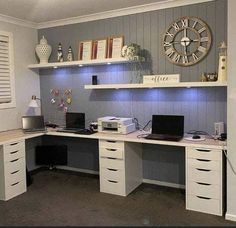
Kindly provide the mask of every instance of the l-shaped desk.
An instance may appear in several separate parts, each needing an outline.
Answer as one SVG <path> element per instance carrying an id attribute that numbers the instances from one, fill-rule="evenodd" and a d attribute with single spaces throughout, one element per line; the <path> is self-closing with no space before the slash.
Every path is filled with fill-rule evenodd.
<path id="1" fill-rule="evenodd" d="M 222 150 L 226 150 L 225 142 L 212 139 L 207 139 L 204 141 L 190 141 L 183 139 L 177 142 L 173 141 L 152 140 L 136 137 L 143 132 L 138 131 L 126 135 L 102 133 L 96 133 L 89 135 L 83 135 L 71 133 L 66 133 L 58 132 L 54 129 L 50 129 L 45 133 L 36 133 L 24 134 L 22 129 L 0 132 L 0 200 L 7 200 L 16 196 L 26 191 L 25 164 L 25 140 L 46 135 L 50 136 L 67 137 L 94 139 L 99 141 L 99 161 L 100 191 L 102 192 L 124 196 L 126 196 L 142 183 L 142 148 L 139 144 L 156 144 L 161 145 L 185 147 L 186 169 L 186 208 L 192 210 L 219 215 L 223 215 L 223 173 L 224 169 L 223 164 L 223 155 Z"/>

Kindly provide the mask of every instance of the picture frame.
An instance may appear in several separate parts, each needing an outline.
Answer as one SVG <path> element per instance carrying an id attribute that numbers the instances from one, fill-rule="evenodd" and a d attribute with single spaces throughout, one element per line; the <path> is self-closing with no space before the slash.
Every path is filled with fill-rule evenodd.
<path id="1" fill-rule="evenodd" d="M 107 38 L 103 38 L 105 39 L 98 39 L 93 41 L 93 50 L 92 59 L 105 59 L 107 56 L 107 42 L 108 44 Z"/>
<path id="2" fill-rule="evenodd" d="M 83 40 L 85 41 L 81 41 L 79 44 L 79 51 L 78 60 L 91 60 L 92 56 L 92 47 L 93 41 L 91 40 Z"/>
<path id="3" fill-rule="evenodd" d="M 113 37 L 109 37 L 108 44 L 108 58 L 117 58 L 121 57 L 121 52 L 122 48 L 124 45 L 124 36 L 111 36 Z"/>

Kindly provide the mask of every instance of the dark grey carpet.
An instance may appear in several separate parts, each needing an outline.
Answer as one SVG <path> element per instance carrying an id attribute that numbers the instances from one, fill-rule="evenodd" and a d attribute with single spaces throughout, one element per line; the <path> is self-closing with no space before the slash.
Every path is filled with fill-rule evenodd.
<path id="1" fill-rule="evenodd" d="M 62 171 L 48 171 L 43 170 L 33 175 L 33 184 L 29 186 L 27 192 L 7 202 L 0 201 L 0 225 L 5 226 L 161 226 L 167 225 L 180 226 L 221 226 L 236 225 L 236 223 L 228 221 L 221 217 L 185 210 L 185 201 L 184 192 L 176 189 L 143 184 L 127 197 L 122 197 L 99 192 L 99 178 L 95 176 L 81 174 Z"/>

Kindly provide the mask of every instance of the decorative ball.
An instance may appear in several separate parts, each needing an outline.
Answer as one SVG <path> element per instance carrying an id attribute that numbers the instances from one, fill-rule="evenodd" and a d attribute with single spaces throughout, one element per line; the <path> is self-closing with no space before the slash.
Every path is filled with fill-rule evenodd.
<path id="1" fill-rule="evenodd" d="M 134 60 L 136 55 L 137 56 L 138 56 L 140 51 L 140 46 L 136 44 L 132 43 L 131 44 L 127 46 L 128 45 L 123 46 L 122 51 L 122 57 L 124 57 L 130 60 Z"/>

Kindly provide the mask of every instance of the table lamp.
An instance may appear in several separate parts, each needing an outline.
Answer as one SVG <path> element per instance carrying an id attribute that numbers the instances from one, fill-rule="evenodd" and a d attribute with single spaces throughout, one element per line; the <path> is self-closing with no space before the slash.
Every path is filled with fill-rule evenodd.
<path id="1" fill-rule="evenodd" d="M 38 104 L 36 100 L 40 100 L 41 102 L 41 99 L 36 97 L 35 95 L 32 95 L 31 101 L 30 101 L 28 106 L 34 108 L 39 108 L 40 106 L 40 111 L 42 116 L 42 112 L 41 105 Z"/>

